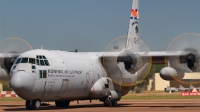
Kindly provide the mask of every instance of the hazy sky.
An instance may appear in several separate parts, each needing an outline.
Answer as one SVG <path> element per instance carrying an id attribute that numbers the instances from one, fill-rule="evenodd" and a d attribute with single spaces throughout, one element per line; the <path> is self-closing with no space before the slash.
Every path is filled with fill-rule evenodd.
<path id="1" fill-rule="evenodd" d="M 114 39 L 123 35 L 127 35 L 132 0 L 0 0 L 0 41 L 10 37 L 18 37 L 28 41 L 35 49 L 42 45 L 47 49 L 71 50 L 78 49 L 81 51 L 104 51 L 107 45 Z M 164 51 L 173 38 L 183 33 L 189 32 L 200 33 L 200 0 L 140 0 L 140 37 L 149 47 L 153 51 Z"/>

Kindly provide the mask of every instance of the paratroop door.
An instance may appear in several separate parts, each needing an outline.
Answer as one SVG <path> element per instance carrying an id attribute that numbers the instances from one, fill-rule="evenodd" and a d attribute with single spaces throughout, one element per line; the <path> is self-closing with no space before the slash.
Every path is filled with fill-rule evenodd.
<path id="1" fill-rule="evenodd" d="M 68 82 L 70 80 L 66 79 L 63 79 L 62 84 L 62 86 L 57 96 L 59 97 L 63 96 L 63 95 L 65 92 L 67 88 Z"/>

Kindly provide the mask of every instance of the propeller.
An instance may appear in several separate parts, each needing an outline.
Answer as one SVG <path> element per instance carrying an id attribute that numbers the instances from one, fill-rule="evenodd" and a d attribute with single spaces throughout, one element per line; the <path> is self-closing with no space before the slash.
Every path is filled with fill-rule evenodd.
<path id="1" fill-rule="evenodd" d="M 200 34 L 194 33 L 184 33 L 174 38 L 170 43 L 167 48 L 167 52 L 177 52 L 181 55 L 178 57 L 174 57 L 170 59 L 165 59 L 169 61 L 167 62 L 166 60 L 166 64 L 171 66 L 172 67 L 180 69 L 184 71 L 185 72 L 200 72 Z M 195 84 L 200 83 L 200 81 L 194 81 L 188 80 L 190 81 L 185 80 L 181 80 L 174 77 L 173 77 L 175 80 L 181 83 L 188 84 Z M 173 76 L 172 74 L 171 76 Z"/>
<path id="2" fill-rule="evenodd" d="M 119 85 L 124 86 L 132 86 L 137 84 L 144 80 L 145 78 L 148 74 L 150 70 L 151 66 L 151 57 L 145 57 L 145 54 L 149 52 L 150 51 L 148 47 L 141 39 L 137 40 L 139 44 L 139 48 L 137 45 L 137 47 L 139 50 L 139 52 L 135 52 L 133 51 L 134 49 L 127 49 L 125 48 L 127 40 L 127 36 L 121 36 L 117 38 L 116 38 L 108 44 L 104 53 L 102 61 L 103 67 L 104 67 L 107 74 L 112 80 L 114 82 Z M 135 40 L 129 38 L 133 38 L 128 36 L 129 40 Z M 132 48 L 134 48 L 135 43 L 134 45 L 132 45 Z M 132 44 L 132 43 L 129 42 L 129 44 Z"/>
<path id="3" fill-rule="evenodd" d="M 8 75 L 10 72 L 10 70 L 16 59 L 20 54 L 24 52 L 32 49 L 32 46 L 26 41 L 20 38 L 12 37 L 13 38 L 8 38 L 0 42 L 0 67 L 1 65 L 0 74 L 1 72 L 0 77 L 1 77 L 0 82 L 1 82 L 6 85 L 7 85 L 9 84 L 5 81 L 8 81 L 10 76 Z"/>

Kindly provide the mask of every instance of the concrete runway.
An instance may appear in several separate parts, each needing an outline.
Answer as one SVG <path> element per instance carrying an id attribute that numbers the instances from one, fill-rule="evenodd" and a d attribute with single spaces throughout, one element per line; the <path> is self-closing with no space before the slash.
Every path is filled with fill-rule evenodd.
<path id="1" fill-rule="evenodd" d="M 57 112 L 63 111 L 72 112 L 104 112 L 106 111 L 113 112 L 155 112 L 155 111 L 159 112 L 163 111 L 161 112 L 189 112 L 187 111 L 194 112 L 200 112 L 200 99 L 196 99 L 198 100 L 123 100 L 119 101 L 117 106 L 113 107 L 104 107 L 102 103 L 103 102 L 96 101 L 96 100 L 91 103 L 88 101 L 79 101 L 79 103 L 78 105 L 76 101 L 70 103 L 70 107 L 66 108 L 56 108 L 53 102 L 50 102 L 50 105 L 46 106 L 42 106 L 40 110 L 39 111 L 44 112 L 52 112 L 50 111 Z M 1 101 L 0 104 L 0 111 L 17 111 L 24 112 L 29 110 L 26 110 L 24 104 L 26 102 L 22 101 L 17 101 L 13 102 L 7 101 Z M 32 110 L 34 111 L 38 111 L 39 110 Z"/>

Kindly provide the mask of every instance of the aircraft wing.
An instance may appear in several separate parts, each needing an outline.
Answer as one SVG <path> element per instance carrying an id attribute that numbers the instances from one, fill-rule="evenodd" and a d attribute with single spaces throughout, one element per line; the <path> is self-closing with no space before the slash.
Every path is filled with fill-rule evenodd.
<path id="1" fill-rule="evenodd" d="M 131 53 L 115 52 L 111 52 L 101 53 L 100 56 L 102 59 L 103 60 L 105 58 L 117 58 L 121 57 L 122 58 L 124 57 L 133 55 L 138 54 L 139 57 L 143 59 L 142 60 L 145 62 L 149 62 L 146 60 L 151 60 L 151 63 L 154 64 L 164 64 L 166 63 L 166 59 L 173 60 L 177 59 L 181 59 L 180 62 L 183 63 L 187 63 L 185 62 L 187 61 L 182 58 L 188 54 L 188 52 L 178 51 L 172 51 L 170 52 L 137 52 Z"/>

